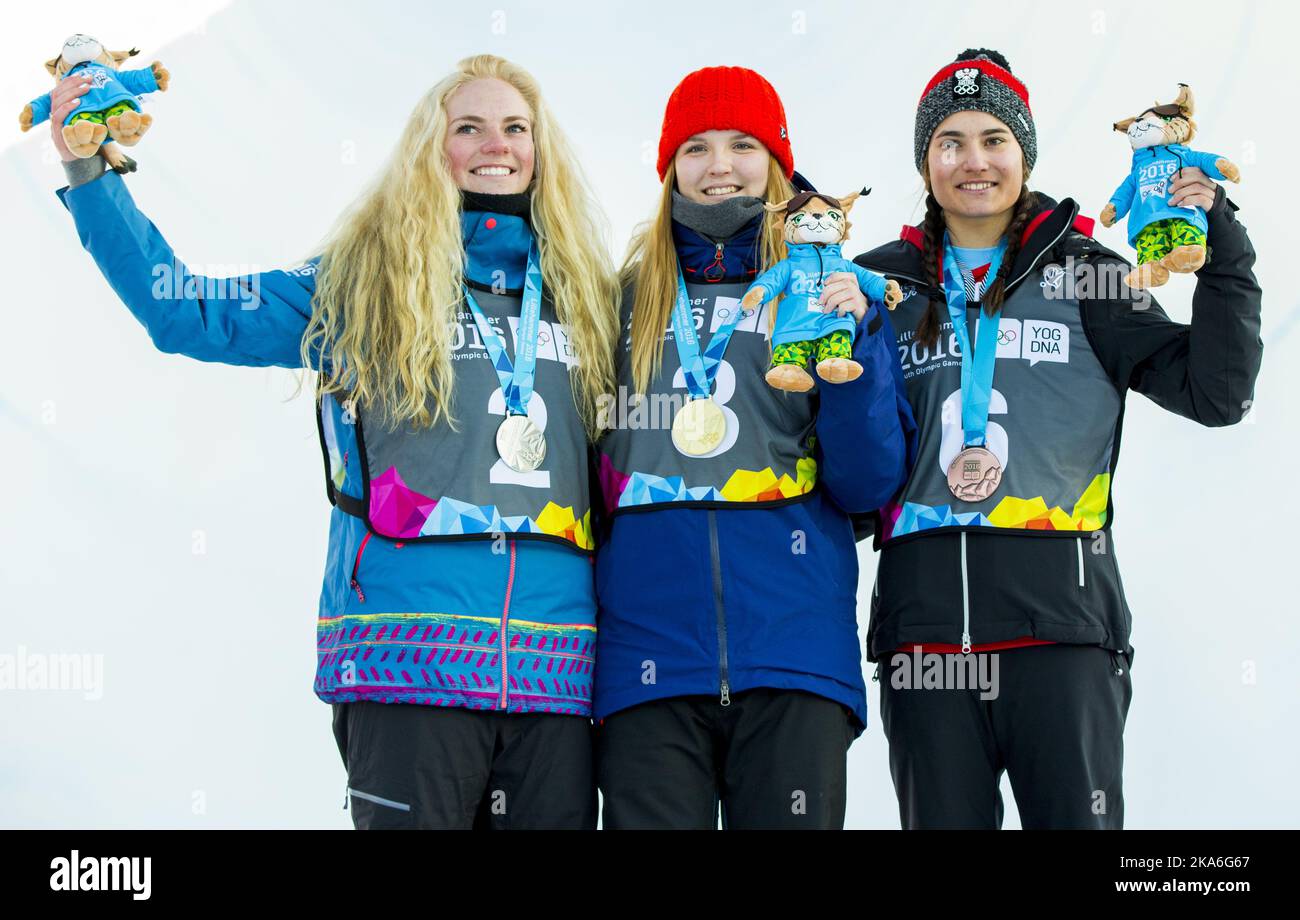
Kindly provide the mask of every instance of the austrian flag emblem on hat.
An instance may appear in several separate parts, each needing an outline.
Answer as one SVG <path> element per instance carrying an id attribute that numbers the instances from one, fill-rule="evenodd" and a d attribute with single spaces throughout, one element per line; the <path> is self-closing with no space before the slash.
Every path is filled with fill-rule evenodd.
<path id="1" fill-rule="evenodd" d="M 980 71 L 976 68 L 964 68 L 956 71 L 953 76 L 953 85 L 952 92 L 955 97 L 972 97 L 980 94 L 980 85 L 979 81 Z"/>

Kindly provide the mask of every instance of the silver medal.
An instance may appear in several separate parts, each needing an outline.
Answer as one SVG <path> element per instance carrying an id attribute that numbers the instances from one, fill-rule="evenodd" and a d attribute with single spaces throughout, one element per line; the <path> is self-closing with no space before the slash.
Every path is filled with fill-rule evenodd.
<path id="1" fill-rule="evenodd" d="M 524 415 L 508 415 L 498 428 L 496 435 L 496 445 L 499 455 L 510 468 L 521 473 L 534 471 L 543 463 L 546 453 L 546 444 L 544 435 L 531 419 Z"/>

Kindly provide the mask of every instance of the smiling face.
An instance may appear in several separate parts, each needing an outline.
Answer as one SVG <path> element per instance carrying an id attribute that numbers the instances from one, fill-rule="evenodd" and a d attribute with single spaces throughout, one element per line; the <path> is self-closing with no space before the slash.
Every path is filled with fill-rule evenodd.
<path id="1" fill-rule="evenodd" d="M 530 108 L 518 90 L 504 81 L 492 78 L 476 79 L 460 87 L 446 100 L 447 132 L 444 148 L 454 182 L 462 190 L 492 194 L 508 194 L 524 192 L 533 178 L 534 164 L 533 122 Z"/>
<path id="2" fill-rule="evenodd" d="M 926 162 L 931 190 L 940 206 L 948 214 L 968 218 L 991 217 L 1008 211 L 1015 206 L 1025 181 L 1023 150 L 1005 123 L 989 114 L 976 111 L 962 111 L 949 116 L 935 130 L 928 149 Z"/>
<path id="3" fill-rule="evenodd" d="M 770 154 L 765 146 L 751 136 L 735 130 L 711 130 L 689 137 L 677 150 L 674 161 L 678 192 L 692 201 L 708 204 L 739 196 L 763 197 L 766 187 Z"/>

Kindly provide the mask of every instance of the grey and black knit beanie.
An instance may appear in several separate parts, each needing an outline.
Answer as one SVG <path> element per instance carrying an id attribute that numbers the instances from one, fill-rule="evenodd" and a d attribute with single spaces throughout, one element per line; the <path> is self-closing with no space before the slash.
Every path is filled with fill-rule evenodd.
<path id="1" fill-rule="evenodd" d="M 1012 73 L 1008 62 L 1000 53 L 983 48 L 963 50 L 953 62 L 940 69 L 928 83 L 919 101 L 915 123 L 915 161 L 917 170 L 921 170 L 932 135 L 944 119 L 959 111 L 972 110 L 986 112 L 1004 122 L 1022 147 L 1029 169 L 1033 169 L 1037 152 L 1035 128 L 1027 89 Z"/>

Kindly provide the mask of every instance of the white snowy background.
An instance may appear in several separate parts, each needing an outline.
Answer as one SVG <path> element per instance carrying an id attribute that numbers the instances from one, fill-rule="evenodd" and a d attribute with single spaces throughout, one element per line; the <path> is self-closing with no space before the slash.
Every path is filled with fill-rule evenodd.
<path id="1" fill-rule="evenodd" d="M 667 94 L 687 71 L 711 64 L 741 64 L 762 71 L 784 97 L 798 169 L 829 192 L 875 188 L 854 214 L 851 255 L 891 238 L 922 215 L 922 188 L 912 164 L 913 110 L 927 78 L 966 46 L 997 47 L 1030 89 L 1041 151 L 1031 185 L 1096 215 L 1128 167 L 1128 147 L 1109 125 L 1189 82 L 1198 101 L 1196 146 L 1240 163 L 1245 182 L 1229 190 L 1254 241 L 1265 299 L 1265 358 L 1252 419 L 1231 429 L 1205 429 L 1130 396 L 1116 484 L 1115 544 L 1134 616 L 1135 693 L 1124 743 L 1127 827 L 1294 827 L 1300 824 L 1296 724 L 1299 678 L 1295 540 L 1299 305 L 1293 284 L 1292 162 L 1299 138 L 1288 105 L 1298 13 L 1290 4 L 1184 2 L 1165 13 L 1118 3 L 752 3 L 710 9 L 677 0 L 617 5 L 497 0 L 425 9 L 403 2 L 61 2 L 8 12 L 0 87 L 11 113 L 0 136 L 0 247 L 5 283 L 0 334 L 0 654 L 102 654 L 102 698 L 71 690 L 0 690 L 0 827 L 347 827 L 345 772 L 330 730 L 330 709 L 313 695 L 314 631 L 329 516 L 309 396 L 290 401 L 291 371 L 224 367 L 160 354 L 100 276 L 53 191 L 65 183 L 45 125 L 24 136 L 15 123 L 21 106 L 53 85 L 42 66 L 73 31 L 93 33 L 113 48 L 139 46 L 133 67 L 160 58 L 173 72 L 173 88 L 146 101 L 156 121 L 128 181 L 137 203 L 189 264 L 281 268 L 302 259 L 385 160 L 417 98 L 463 55 L 490 50 L 532 70 L 576 147 L 609 216 L 616 254 L 656 201 L 654 153 Z M 851 748 L 848 827 L 898 827 L 875 684 L 869 684 L 870 728 Z M 1157 297 L 1174 318 L 1189 319 L 1193 279 L 1177 276 Z M 864 632 L 876 558 L 864 543 L 859 599 Z M 1128 252 L 1119 226 L 1097 234 L 1108 246 Z M 1008 782 L 1006 827 L 1019 826 Z"/>

